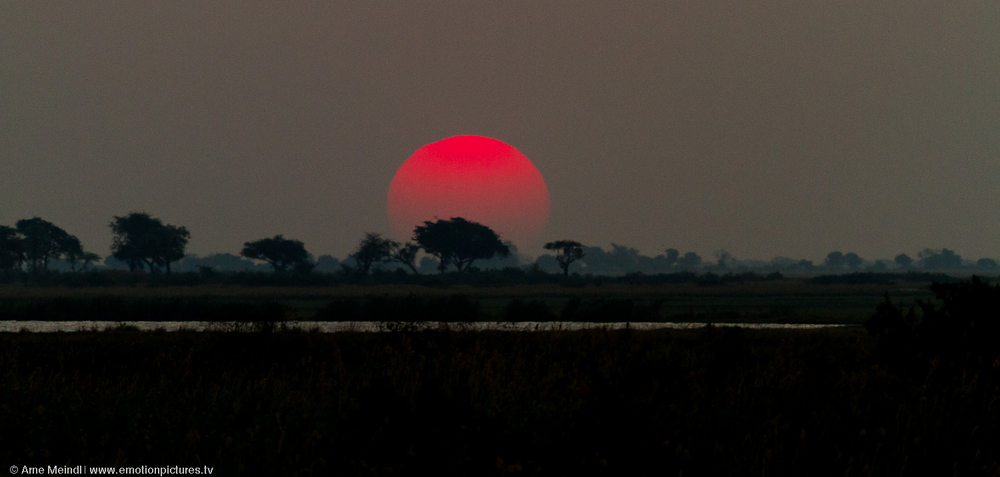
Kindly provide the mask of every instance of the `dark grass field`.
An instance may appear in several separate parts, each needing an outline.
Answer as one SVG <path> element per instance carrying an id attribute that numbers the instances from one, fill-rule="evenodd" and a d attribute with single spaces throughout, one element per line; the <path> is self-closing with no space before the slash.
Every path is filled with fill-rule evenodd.
<path id="1" fill-rule="evenodd" d="M 437 330 L 329 334 L 250 327 L 264 332 L 139 332 L 126 326 L 104 332 L 0 333 L 0 454 L 8 465 L 49 466 L 209 465 L 220 475 L 783 475 L 1000 475 L 1000 353 L 995 345 L 996 316 L 976 311 L 996 305 L 1000 289 L 983 285 L 943 288 L 946 307 L 920 309 L 928 324 L 914 327 L 902 313 L 917 301 L 935 301 L 928 283 L 835 284 L 788 279 L 749 283 L 698 284 L 473 287 L 371 286 L 302 287 L 190 286 L 79 287 L 0 287 L 0 319 L 141 321 L 190 319 L 272 324 L 285 320 L 467 321 L 565 319 L 588 321 L 718 321 L 863 324 L 878 311 L 878 338 L 859 326 L 813 330 L 751 330 L 717 327 L 694 330 L 633 331 L 467 332 L 459 326 Z M 899 308 L 884 304 L 887 293 Z"/>
<path id="2" fill-rule="evenodd" d="M 598 321 L 656 321 L 834 323 L 862 324 L 887 294 L 905 306 L 931 298 L 930 282 L 901 280 L 874 284 L 819 284 L 801 278 L 744 283 L 726 283 L 708 286 L 691 283 L 642 285 L 630 284 L 610 284 L 575 287 L 546 284 L 489 287 L 461 286 L 436 287 L 408 285 L 305 287 L 260 287 L 213 285 L 181 286 L 53 287 L 0 286 L 0 320 L 107 321 L 244 321 L 257 319 L 339 321 L 536 321 L 559 320 Z"/>
<path id="3" fill-rule="evenodd" d="M 720 328 L 682 331 L 589 331 L 536 333 L 435 331 L 381 334 L 136 332 L 128 330 L 45 334 L 0 334 L 0 462 L 19 465 L 211 465 L 218 475 L 754 475 L 999 475 L 1000 451 L 1000 362 L 982 358 L 950 360 L 925 355 L 906 362 L 881 359 L 874 340 L 859 328 L 806 331 L 756 331 Z"/>

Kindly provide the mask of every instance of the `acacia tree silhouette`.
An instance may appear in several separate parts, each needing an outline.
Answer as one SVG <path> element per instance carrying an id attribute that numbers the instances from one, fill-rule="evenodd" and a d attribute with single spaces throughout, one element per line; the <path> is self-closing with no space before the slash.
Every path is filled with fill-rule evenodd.
<path id="1" fill-rule="evenodd" d="M 496 232 L 484 225 L 458 217 L 449 220 L 425 221 L 423 225 L 416 227 L 414 231 L 414 240 L 429 254 L 438 258 L 440 262 L 439 271 L 443 274 L 448 263 L 453 264 L 459 273 L 469 268 L 476 259 L 489 259 L 496 255 L 506 257 L 510 255 L 510 248 L 503 244 Z"/>
<path id="2" fill-rule="evenodd" d="M 305 267 L 309 262 L 309 255 L 302 241 L 286 239 L 280 234 L 272 238 L 266 238 L 244 243 L 244 247 L 241 251 L 241 256 L 254 260 L 264 261 L 270 264 L 276 273 L 285 271 L 290 266 L 298 268 Z"/>
<path id="3" fill-rule="evenodd" d="M 100 259 L 100 256 L 95 253 L 85 252 L 80 241 L 76 236 L 68 235 L 59 241 L 59 247 L 63 258 L 70 266 L 71 271 L 76 272 L 77 263 L 81 262 L 81 271 L 85 269 L 92 263 Z"/>
<path id="4" fill-rule="evenodd" d="M 572 262 L 579 260 L 585 256 L 582 244 L 576 241 L 568 240 L 560 240 L 547 243 L 543 246 L 547 250 L 557 251 L 556 259 L 559 263 L 564 273 L 564 277 L 568 277 L 568 268 Z"/>
<path id="5" fill-rule="evenodd" d="M 32 274 L 36 275 L 46 270 L 50 259 L 55 260 L 59 258 L 62 253 L 61 243 L 70 236 L 66 231 L 45 220 L 38 217 L 19 220 L 16 224 L 16 229 L 22 237 L 24 256 L 28 262 Z"/>
<path id="6" fill-rule="evenodd" d="M 410 242 L 403 244 L 396 242 L 392 242 L 392 250 L 390 256 L 390 260 L 398 262 L 406 266 L 416 275 L 420 274 L 415 264 L 417 254 L 420 250 L 420 246 L 414 243 Z"/>
<path id="7" fill-rule="evenodd" d="M 377 263 L 379 263 L 389 260 L 394 250 L 400 244 L 384 237 L 378 233 L 367 232 L 357 248 L 350 256 L 356 261 L 358 273 L 363 277 L 368 275 L 372 266 Z"/>
<path id="8" fill-rule="evenodd" d="M 18 232 L 15 228 L 6 226 L 0 226 L 0 269 L 4 272 L 5 276 L 9 275 L 11 271 L 20 269 L 24 259 L 24 247 L 23 238 L 19 236 Z"/>
<path id="9" fill-rule="evenodd" d="M 20 241 L 21 259 L 29 261 L 31 273 L 35 275 L 47 271 L 50 260 L 57 260 L 62 256 L 70 265 L 72 271 L 76 272 L 76 262 L 84 261 L 84 269 L 89 263 L 100 259 L 98 255 L 84 251 L 80 240 L 54 224 L 38 217 L 33 218 L 20 220 L 16 224 L 16 233 Z"/>
<path id="10" fill-rule="evenodd" d="M 130 270 L 142 269 L 144 264 L 149 268 L 150 273 L 155 273 L 159 267 L 164 267 L 168 275 L 171 271 L 170 264 L 183 258 L 190 234 L 186 228 L 166 224 L 144 212 L 133 212 L 123 217 L 116 216 L 109 225 L 114 235 L 111 250 L 115 258 L 129 264 Z"/>

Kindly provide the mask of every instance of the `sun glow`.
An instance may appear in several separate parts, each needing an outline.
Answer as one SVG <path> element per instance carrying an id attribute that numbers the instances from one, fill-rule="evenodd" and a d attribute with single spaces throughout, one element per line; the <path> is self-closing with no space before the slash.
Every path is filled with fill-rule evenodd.
<path id="1" fill-rule="evenodd" d="M 518 244 L 533 243 L 546 225 L 549 216 L 550 200 L 546 184 L 537 168 L 517 149 L 498 140 L 479 136 L 468 135 L 452 137 L 421 147 L 401 166 L 390 184 L 387 203 L 389 220 L 394 234 L 401 239 L 409 239 L 415 226 L 429 220 L 461 217 L 489 226 L 499 233 L 504 240 L 511 240 Z"/>

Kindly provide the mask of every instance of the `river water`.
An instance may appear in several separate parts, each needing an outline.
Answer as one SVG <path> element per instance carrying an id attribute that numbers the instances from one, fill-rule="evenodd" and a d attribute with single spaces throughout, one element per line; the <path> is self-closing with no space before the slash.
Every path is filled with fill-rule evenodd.
<path id="1" fill-rule="evenodd" d="M 327 333 L 346 332 L 383 332 L 404 329 L 410 330 L 441 329 L 480 331 L 552 331 L 556 330 L 613 329 L 652 330 L 661 329 L 696 329 L 704 327 L 707 323 L 689 322 L 678 323 L 670 322 L 597 323 L 593 322 L 486 322 L 464 323 L 418 322 L 404 324 L 377 322 L 325 322 L 300 321 L 284 323 L 288 327 Z M 195 331 L 230 330 L 235 328 L 231 323 L 209 322 L 114 322 L 92 321 L 0 321 L 0 332 L 69 332 L 107 329 L 125 325 L 147 331 L 161 330 L 170 331 L 190 330 Z M 789 324 L 767 323 L 711 323 L 717 327 L 734 327 L 750 329 L 776 329 L 805 330 L 851 326 L 840 324 Z"/>

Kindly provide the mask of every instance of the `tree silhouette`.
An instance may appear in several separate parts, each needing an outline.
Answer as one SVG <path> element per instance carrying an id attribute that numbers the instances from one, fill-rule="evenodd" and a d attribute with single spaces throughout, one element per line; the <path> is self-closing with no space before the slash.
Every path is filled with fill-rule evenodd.
<path id="1" fill-rule="evenodd" d="M 285 271 L 290 267 L 300 268 L 309 265 L 309 255 L 302 241 L 286 239 L 280 234 L 272 238 L 266 238 L 244 243 L 244 247 L 241 251 L 241 256 L 254 260 L 264 261 L 270 264 L 276 273 Z"/>
<path id="2" fill-rule="evenodd" d="M 564 273 L 564 277 L 568 277 L 568 268 L 572 262 L 579 260 L 585 256 L 581 243 L 569 240 L 561 240 L 547 243 L 543 246 L 547 250 L 557 251 L 556 259 Z"/>
<path id="3" fill-rule="evenodd" d="M 362 277 L 367 276 L 371 268 L 374 264 L 383 262 L 389 260 L 394 250 L 400 244 L 384 237 L 378 233 L 367 232 L 354 253 L 349 256 L 357 262 L 357 270 Z"/>
<path id="4" fill-rule="evenodd" d="M 843 253 L 838 251 L 835 251 L 828 254 L 825 260 L 824 265 L 831 267 L 842 267 L 844 264 L 844 259 L 845 257 Z"/>
<path id="5" fill-rule="evenodd" d="M 614 243 L 611 244 L 612 249 L 607 254 L 607 258 L 613 268 L 618 271 L 625 272 L 631 272 L 638 271 L 641 258 L 638 249 Z"/>
<path id="6" fill-rule="evenodd" d="M 459 273 L 468 269 L 476 259 L 489 259 L 496 255 L 503 257 L 509 256 L 511 249 L 502 243 L 498 235 L 487 226 L 458 217 L 448 220 L 425 221 L 424 225 L 416 227 L 414 231 L 414 240 L 429 254 L 438 258 L 440 262 L 439 270 L 443 273 L 448 263 L 453 264 Z"/>
<path id="7" fill-rule="evenodd" d="M 907 269 L 913 264 L 913 259 L 904 253 L 898 255 L 894 258 L 894 262 L 901 268 Z"/>
<path id="8" fill-rule="evenodd" d="M 24 259 L 24 244 L 16 229 L 8 226 L 0 226 L 0 270 L 4 271 L 5 275 L 21 267 Z"/>
<path id="9" fill-rule="evenodd" d="M 677 265 L 682 269 L 686 270 L 690 270 L 696 268 L 702 263 L 702 259 L 699 255 L 694 252 L 687 252 L 684 256 L 680 257 L 677 261 Z"/>
<path id="10" fill-rule="evenodd" d="M 957 269 L 962 267 L 961 257 L 951 250 L 944 248 L 940 253 L 928 248 L 918 254 L 922 261 L 924 267 L 928 269 Z"/>
<path id="11" fill-rule="evenodd" d="M 882 272 L 888 270 L 888 260 L 878 259 L 870 266 L 869 266 L 867 270 L 872 271 Z"/>
<path id="12" fill-rule="evenodd" d="M 419 272 L 416 266 L 416 256 L 420 249 L 420 246 L 414 243 L 410 242 L 403 244 L 397 242 L 393 242 L 392 250 L 390 255 L 390 259 L 407 266 L 415 275 L 419 275 Z"/>
<path id="13" fill-rule="evenodd" d="M 667 266 L 672 268 L 676 264 L 680 256 L 679 250 L 673 248 L 669 248 L 665 250 Z"/>
<path id="14" fill-rule="evenodd" d="M 57 260 L 63 253 L 63 245 L 71 236 L 64 230 L 45 220 L 38 217 L 19 220 L 16 224 L 17 230 L 23 238 L 24 255 L 29 264 L 31 273 L 36 275 L 47 270 L 49 260 Z"/>
<path id="15" fill-rule="evenodd" d="M 989 270 L 991 271 L 1000 268 L 1000 264 L 998 264 L 995 260 L 988 258 L 982 258 L 977 260 L 976 264 L 977 268 L 984 270 Z"/>
<path id="16" fill-rule="evenodd" d="M 857 254 L 853 252 L 849 252 L 843 256 L 843 260 L 849 268 L 853 270 L 857 270 L 861 265 L 863 263 L 863 259 Z"/>
<path id="17" fill-rule="evenodd" d="M 418 270 L 420 270 L 424 273 L 430 274 L 435 270 L 442 270 L 441 263 L 438 259 L 429 256 L 425 256 L 420 259 L 418 266 Z"/>
<path id="18" fill-rule="evenodd" d="M 732 254 L 727 251 L 723 249 L 718 249 L 713 254 L 717 260 L 716 268 L 720 270 L 726 270 L 728 267 L 726 262 L 732 260 Z"/>
<path id="19" fill-rule="evenodd" d="M 167 274 L 171 271 L 170 264 L 184 257 L 184 253 L 190 234 L 185 227 L 178 227 L 166 224 L 144 212 L 133 212 L 123 217 L 115 216 L 110 225 L 114 236 L 111 248 L 114 258 L 129 264 L 130 270 L 134 271 L 146 265 L 152 273 L 157 271 L 159 267 L 164 267 Z"/>
<path id="20" fill-rule="evenodd" d="M 82 262 L 81 270 L 85 270 L 91 263 L 100 259 L 100 256 L 95 253 L 85 252 L 80 241 L 76 236 L 68 235 L 59 241 L 59 247 L 63 258 L 70 266 L 71 271 L 76 272 L 76 267 L 78 262 Z"/>
<path id="21" fill-rule="evenodd" d="M 341 270 L 341 261 L 331 255 L 326 254 L 317 257 L 315 269 L 320 272 L 327 273 L 333 273 Z"/>

